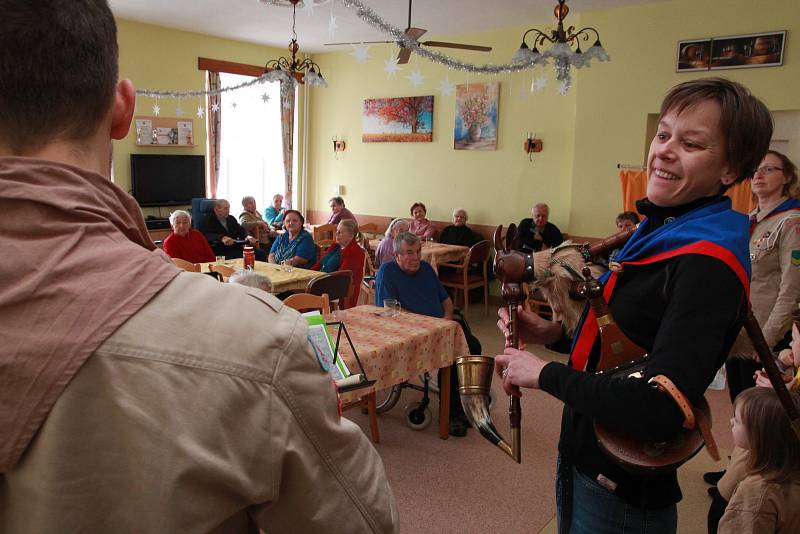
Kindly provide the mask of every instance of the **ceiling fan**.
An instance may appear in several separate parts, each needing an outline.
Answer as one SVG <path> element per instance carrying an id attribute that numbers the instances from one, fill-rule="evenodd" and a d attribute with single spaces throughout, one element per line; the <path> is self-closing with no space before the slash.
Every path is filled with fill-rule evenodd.
<path id="1" fill-rule="evenodd" d="M 408 19 L 407 27 L 404 33 L 406 37 L 414 41 L 418 41 L 420 45 L 427 46 L 452 48 L 466 50 L 488 52 L 493 49 L 490 47 L 477 45 L 447 42 L 437 41 L 429 41 L 419 42 L 418 39 L 428 30 L 411 26 L 412 0 L 409 0 Z M 412 51 L 401 42 L 397 42 L 400 48 L 398 56 L 398 64 L 404 64 L 408 63 Z M 364 42 L 332 43 L 325 43 L 326 46 L 368 44 L 391 43 L 396 41 L 366 41 Z"/>

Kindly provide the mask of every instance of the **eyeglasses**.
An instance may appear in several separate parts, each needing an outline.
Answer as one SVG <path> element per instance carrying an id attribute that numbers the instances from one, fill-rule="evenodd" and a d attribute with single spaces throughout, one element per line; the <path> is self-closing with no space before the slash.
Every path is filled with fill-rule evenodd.
<path id="1" fill-rule="evenodd" d="M 783 171 L 783 167 L 769 166 L 762 166 L 756 169 L 756 173 L 760 173 L 763 175 L 769 175 L 776 171 Z"/>

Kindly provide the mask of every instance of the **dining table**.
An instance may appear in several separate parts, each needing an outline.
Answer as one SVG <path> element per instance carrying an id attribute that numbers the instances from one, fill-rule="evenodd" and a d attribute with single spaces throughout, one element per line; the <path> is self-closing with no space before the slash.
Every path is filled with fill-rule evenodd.
<path id="1" fill-rule="evenodd" d="M 463 332 L 458 323 L 452 320 L 420 315 L 403 310 L 397 313 L 385 308 L 368 305 L 360 305 L 337 313 L 337 319 L 344 324 L 368 379 L 376 381 L 371 386 L 340 393 L 342 404 L 354 404 L 366 397 L 368 410 L 375 410 L 375 393 L 441 368 L 439 403 L 439 437 L 446 440 L 449 435 L 449 405 L 450 387 L 457 387 L 457 384 L 450 384 L 450 369 L 457 357 L 469 355 L 469 349 Z M 340 339 L 339 352 L 352 373 L 362 372 L 346 339 L 343 334 Z M 373 413 L 371 417 L 373 440 L 378 442 L 377 421 Z M 330 325 L 329 330 L 335 341 L 338 326 Z"/>
<path id="2" fill-rule="evenodd" d="M 438 274 L 438 266 L 442 263 L 460 262 L 465 258 L 469 250 L 469 247 L 457 245 L 453 245 L 422 240 L 421 254 L 422 260 L 426 261 Z M 379 239 L 369 239 L 369 245 L 372 250 L 376 250 L 381 240 Z"/>
<path id="3" fill-rule="evenodd" d="M 314 279 L 325 274 L 323 272 L 293 267 L 289 271 L 286 266 L 260 261 L 255 261 L 254 271 L 269 278 L 272 283 L 273 287 L 272 293 L 276 294 L 292 290 L 305 290 L 309 282 Z M 236 259 L 228 259 L 220 263 L 212 262 L 200 263 L 201 268 L 201 272 L 209 272 L 210 265 L 222 265 L 236 269 L 243 269 L 243 258 Z"/>

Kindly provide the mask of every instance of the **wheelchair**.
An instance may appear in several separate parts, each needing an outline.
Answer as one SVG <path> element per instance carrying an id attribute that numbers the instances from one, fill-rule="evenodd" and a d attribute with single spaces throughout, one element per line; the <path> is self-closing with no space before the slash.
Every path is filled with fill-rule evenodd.
<path id="1" fill-rule="evenodd" d="M 427 372 L 419 376 L 420 385 L 409 381 L 398 384 L 377 393 L 376 406 L 376 412 L 379 414 L 387 412 L 395 407 L 399 401 L 403 390 L 407 389 L 422 392 L 422 400 L 408 403 L 404 409 L 404 418 L 406 423 L 411 429 L 421 431 L 428 427 L 433 419 L 432 413 L 429 407 L 430 401 L 430 393 L 439 394 L 438 381 L 434 380 Z"/>

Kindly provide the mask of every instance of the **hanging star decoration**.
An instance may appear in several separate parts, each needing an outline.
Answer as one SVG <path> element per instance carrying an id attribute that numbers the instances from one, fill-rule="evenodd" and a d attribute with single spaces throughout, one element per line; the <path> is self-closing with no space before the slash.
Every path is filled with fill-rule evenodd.
<path id="1" fill-rule="evenodd" d="M 444 77 L 446 78 L 440 81 L 439 88 L 439 92 L 444 96 L 452 95 L 455 89 L 455 86 L 450 82 L 448 77 Z"/>
<path id="2" fill-rule="evenodd" d="M 153 115 L 158 116 L 160 115 L 160 106 L 157 102 L 154 106 L 153 104 L 152 111 Z"/>
<path id="3" fill-rule="evenodd" d="M 424 76 L 418 71 L 414 71 L 406 78 L 409 80 L 409 84 L 414 88 L 418 87 L 424 83 Z"/>
<path id="4" fill-rule="evenodd" d="M 219 109 L 219 105 L 217 103 L 213 103 L 211 109 L 213 113 L 218 113 L 220 108 Z"/>
<path id="5" fill-rule="evenodd" d="M 198 105 L 196 114 L 198 118 L 202 119 L 204 116 L 205 111 L 203 107 L 204 106 L 199 106 Z"/>
<path id="6" fill-rule="evenodd" d="M 308 0 L 303 2 L 303 12 L 309 17 L 313 16 L 314 14 L 314 4 L 313 0 Z"/>
<path id="7" fill-rule="evenodd" d="M 399 58 L 394 55 L 384 61 L 384 71 L 388 74 L 388 78 L 394 76 L 397 72 L 403 70 L 398 65 Z"/>
<path id="8" fill-rule="evenodd" d="M 328 27 L 328 33 L 330 38 L 333 38 L 335 35 L 337 27 L 336 17 L 333 13 L 333 11 L 331 11 Z"/>
<path id="9" fill-rule="evenodd" d="M 353 45 L 353 51 L 349 54 L 354 57 L 358 63 L 364 63 L 370 58 L 369 53 L 370 45 Z"/>
<path id="10" fill-rule="evenodd" d="M 531 84 L 531 91 L 538 91 L 544 89 L 548 83 L 547 79 L 544 75 L 540 75 L 540 76 L 533 78 Z"/>
<path id="11" fill-rule="evenodd" d="M 270 96 L 266 93 L 262 93 L 261 98 L 262 102 L 266 103 L 269 102 L 270 98 Z"/>
<path id="12" fill-rule="evenodd" d="M 232 103 L 232 108 L 235 109 L 236 109 L 237 105 L 237 103 L 235 102 Z"/>

